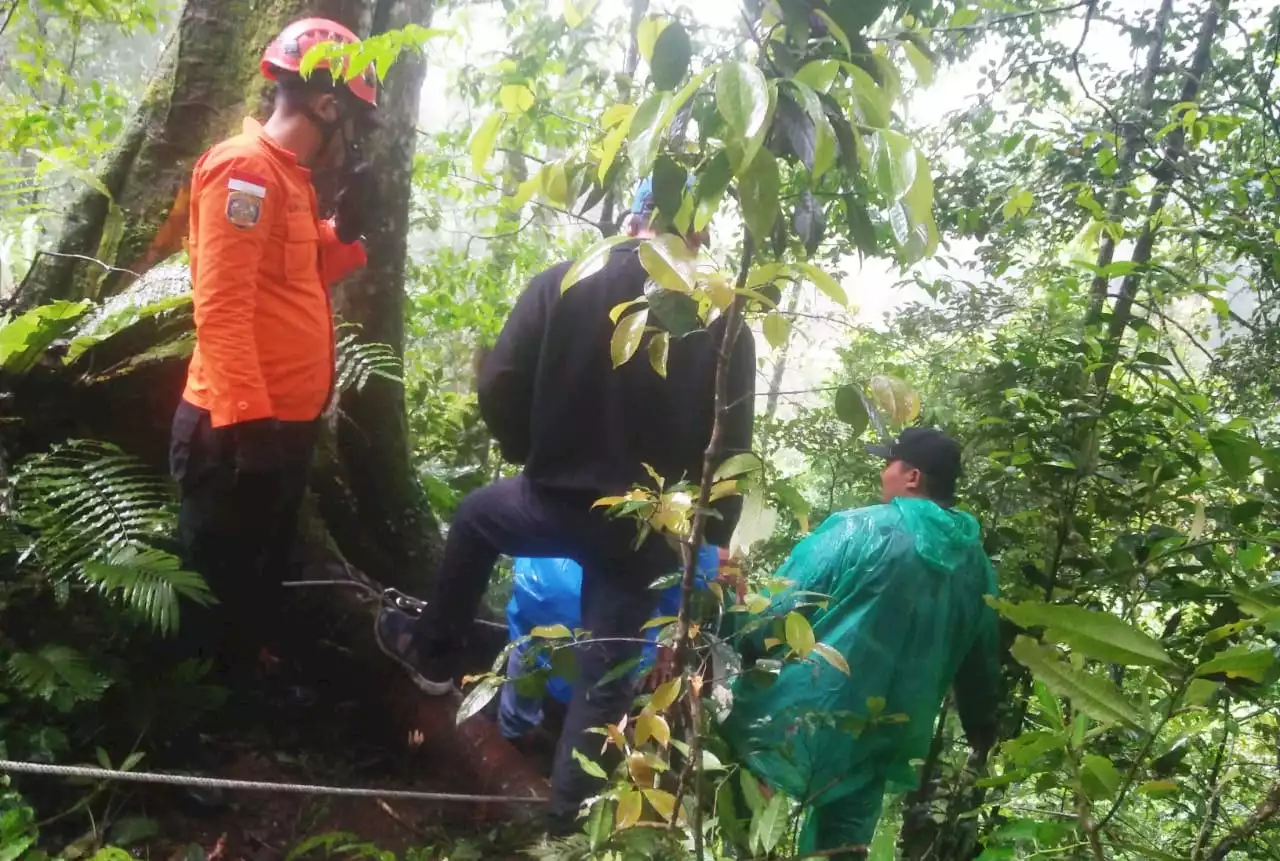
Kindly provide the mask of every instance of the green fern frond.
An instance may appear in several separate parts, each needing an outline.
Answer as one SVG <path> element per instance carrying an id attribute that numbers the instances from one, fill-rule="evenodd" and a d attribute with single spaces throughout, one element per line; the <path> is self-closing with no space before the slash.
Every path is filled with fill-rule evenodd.
<path id="1" fill-rule="evenodd" d="M 68 711 L 75 703 L 99 699 L 112 682 L 93 671 L 84 656 L 70 647 L 58 645 L 48 645 L 36 652 L 19 652 L 12 655 L 7 662 L 7 670 L 17 688 L 32 697 L 48 701 L 61 711 Z"/>
<path id="2" fill-rule="evenodd" d="M 38 537 L 23 557 L 33 557 L 54 577 L 67 576 L 88 561 L 104 561 L 121 547 L 144 545 L 149 539 L 173 533 L 176 525 L 172 497 L 166 484 L 139 462 L 113 446 L 101 442 L 75 441 L 29 459 L 20 466 L 14 482 L 15 519 L 37 531 Z"/>
<path id="3" fill-rule="evenodd" d="M 83 578 L 105 596 L 118 598 L 128 608 L 142 615 L 158 633 L 168 635 L 177 632 L 180 612 L 180 597 L 205 606 L 215 601 L 203 579 L 196 573 L 182 570 L 177 557 L 157 549 L 127 545 L 117 549 L 107 561 L 87 561 L 81 571 Z"/>
<path id="4" fill-rule="evenodd" d="M 35 534 L 18 561 L 50 580 L 57 599 L 64 604 L 70 593 L 70 584 L 77 581 L 145 618 L 157 632 L 167 635 L 177 631 L 181 598 L 207 605 L 214 599 L 199 574 L 183 570 L 177 557 L 151 546 L 155 539 L 171 535 L 177 529 L 173 501 L 168 486 L 138 461 L 113 446 L 99 442 L 75 441 L 23 462 L 14 482 L 14 520 Z"/>
<path id="5" fill-rule="evenodd" d="M 336 388 L 341 393 L 353 388 L 359 391 L 373 378 L 377 377 L 399 384 L 403 384 L 402 363 L 392 348 L 383 342 L 360 342 L 360 328 L 357 324 L 344 323 L 339 326 L 340 336 L 337 341 L 336 350 L 337 365 Z"/>

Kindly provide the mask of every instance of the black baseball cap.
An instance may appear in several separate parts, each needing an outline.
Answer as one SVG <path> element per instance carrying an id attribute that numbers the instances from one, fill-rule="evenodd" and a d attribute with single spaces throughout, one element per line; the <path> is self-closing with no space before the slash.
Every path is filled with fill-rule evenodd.
<path id="1" fill-rule="evenodd" d="M 949 500 L 954 497 L 956 482 L 962 472 L 961 447 L 956 441 L 936 428 L 928 427 L 916 427 L 903 430 L 896 439 L 885 445 L 867 446 L 867 452 L 890 461 L 901 460 L 924 473 L 928 481 L 930 492 L 942 500 Z"/>

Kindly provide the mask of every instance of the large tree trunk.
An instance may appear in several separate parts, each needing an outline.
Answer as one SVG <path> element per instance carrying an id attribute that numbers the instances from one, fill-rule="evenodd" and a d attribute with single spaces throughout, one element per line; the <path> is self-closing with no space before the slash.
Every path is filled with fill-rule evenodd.
<path id="1" fill-rule="evenodd" d="M 20 306 L 29 307 L 57 299 L 106 298 L 128 287 L 138 276 L 182 248 L 186 235 L 189 179 L 194 162 L 213 143 L 237 132 L 245 115 L 266 119 L 273 87 L 261 77 L 257 64 L 265 46 L 291 19 L 311 15 L 335 18 L 360 33 L 429 22 L 432 0 L 188 0 L 140 107 L 97 175 L 111 198 L 89 187 L 76 199 L 49 252 L 39 255 L 16 298 Z M 324 523 L 306 525 L 305 535 L 329 534 L 357 565 L 383 583 L 421 589 L 433 571 L 440 535 L 411 469 L 402 387 L 376 378 L 361 391 L 344 396 L 334 431 L 325 438 L 312 482 Z M 425 68 L 423 59 L 405 52 L 385 80 L 381 112 L 387 124 L 369 143 L 380 194 L 380 211 L 368 241 L 371 266 L 337 289 L 335 305 L 346 319 L 361 324 L 365 338 L 387 343 L 403 355 L 404 274 L 411 174 L 419 96 Z M 92 387 L 103 396 L 84 401 L 58 426 L 113 441 L 158 467 L 163 467 L 168 424 L 181 392 L 183 355 L 170 355 L 149 365 L 141 378 Z M 128 359 L 114 345 L 105 358 L 92 357 L 96 373 Z M 125 397 L 130 407 L 113 402 L 111 397 Z"/>
<path id="2" fill-rule="evenodd" d="M 438 534 L 420 485 L 412 470 L 403 386 L 375 377 L 363 389 L 346 392 L 341 401 L 336 437 L 336 459 L 327 462 L 338 469 L 322 470 L 321 502 L 341 546 L 355 564 L 386 582 L 427 582 L 437 561 Z M 365 339 L 390 345 L 402 360 L 404 355 L 405 270 L 413 162 L 417 140 L 417 119 L 426 63 L 421 55 L 406 53 L 396 62 L 381 95 L 381 111 L 387 124 L 371 143 L 370 156 L 376 167 L 378 211 L 368 242 L 370 265 L 337 292 L 337 310 L 345 320 L 361 325 Z M 373 13 L 374 33 L 429 22 L 433 0 L 379 0 Z"/>

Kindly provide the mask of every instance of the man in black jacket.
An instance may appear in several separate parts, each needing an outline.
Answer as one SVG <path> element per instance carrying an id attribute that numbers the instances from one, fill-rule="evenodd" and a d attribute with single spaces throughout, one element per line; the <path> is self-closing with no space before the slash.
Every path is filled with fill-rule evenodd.
<path id="1" fill-rule="evenodd" d="M 638 189 L 627 232 L 636 239 L 613 247 L 603 268 L 562 293 L 561 282 L 572 261 L 562 263 L 536 276 L 516 303 L 492 352 L 483 360 L 478 381 L 479 408 L 507 460 L 524 465 L 522 475 L 498 481 L 465 497 L 453 518 L 432 600 L 419 620 L 393 610 L 384 611 L 377 625 L 378 644 L 430 695 L 449 693 L 457 673 L 456 661 L 499 555 L 571 558 L 583 567 L 582 622 L 594 638 L 638 638 L 659 594 L 649 584 L 679 567 L 678 555 L 661 536 L 652 535 L 635 549 L 636 524 L 629 519 L 608 519 L 593 502 L 649 482 L 646 464 L 669 481 L 699 480 L 713 422 L 715 365 L 724 322 L 671 340 L 665 378 L 640 359 L 612 368 L 610 344 L 614 329 L 609 310 L 654 290 L 638 257 L 639 240 L 653 237 L 654 203 L 648 179 Z M 575 748 L 589 757 L 599 752 L 599 739 L 586 731 L 618 721 L 630 706 L 634 688 L 629 675 L 599 684 L 611 668 L 639 656 L 639 643 L 612 641 L 578 648 L 578 677 L 554 764 L 552 816 L 571 825 L 582 800 L 599 786 L 572 757 Z M 725 457 L 751 449 L 755 360 L 752 334 L 745 326 L 737 333 L 729 367 L 729 410 L 725 430 Z M 737 500 L 724 500 L 716 505 L 721 516 L 708 519 L 707 543 L 727 545 L 741 508 Z M 686 238 L 695 249 L 701 237 Z"/>

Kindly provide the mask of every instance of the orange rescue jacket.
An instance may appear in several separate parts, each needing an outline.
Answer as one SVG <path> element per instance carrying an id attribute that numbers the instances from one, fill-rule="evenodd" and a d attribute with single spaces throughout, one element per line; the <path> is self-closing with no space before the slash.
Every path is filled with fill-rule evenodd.
<path id="1" fill-rule="evenodd" d="M 245 119 L 243 133 L 210 149 L 196 164 L 192 182 L 189 248 L 197 342 L 189 368 L 184 400 L 209 411 L 214 428 L 270 417 L 285 421 L 308 421 L 319 417 L 327 402 L 334 376 L 334 335 L 328 286 L 367 262 L 362 243 L 339 243 L 332 223 L 320 220 L 310 171 L 299 164 L 295 156 L 270 139 L 257 121 Z"/>

